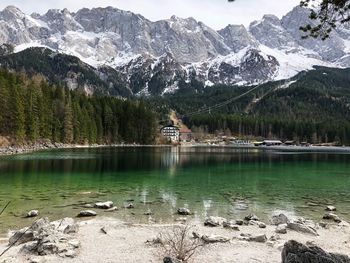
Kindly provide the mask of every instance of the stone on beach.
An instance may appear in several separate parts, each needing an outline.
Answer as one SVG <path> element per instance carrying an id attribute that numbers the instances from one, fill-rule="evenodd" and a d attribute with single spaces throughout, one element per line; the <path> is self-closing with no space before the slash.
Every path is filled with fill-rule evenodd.
<path id="1" fill-rule="evenodd" d="M 195 239 L 200 239 L 204 241 L 206 243 L 225 243 L 230 241 L 230 238 L 225 237 L 217 235 L 203 235 L 199 233 L 194 231 L 192 234 Z"/>
<path id="2" fill-rule="evenodd" d="M 279 234 L 287 234 L 287 224 L 279 224 L 276 229 L 275 232 Z"/>
<path id="3" fill-rule="evenodd" d="M 244 223 L 244 221 L 239 219 L 236 219 L 235 222 L 236 225 L 242 226 Z"/>
<path id="4" fill-rule="evenodd" d="M 344 255 L 328 253 L 320 248 L 316 246 L 307 246 L 292 240 L 285 243 L 282 253 L 282 263 L 308 263 L 312 262 L 323 263 L 350 263 L 350 258 Z"/>
<path id="5" fill-rule="evenodd" d="M 37 210 L 32 210 L 28 212 L 26 216 L 26 217 L 30 218 L 28 217 L 35 217 L 39 215 L 39 211 Z"/>
<path id="6" fill-rule="evenodd" d="M 229 229 L 235 230 L 236 231 L 240 231 L 239 227 L 236 223 L 236 221 L 224 221 L 223 223 L 223 227 Z"/>
<path id="7" fill-rule="evenodd" d="M 267 238 L 265 234 L 261 235 L 257 235 L 245 234 L 243 233 L 237 238 L 244 241 L 256 242 L 261 243 L 265 243 L 267 240 Z"/>
<path id="8" fill-rule="evenodd" d="M 262 222 L 258 222 L 259 229 L 260 228 L 266 228 L 266 224 Z"/>
<path id="9" fill-rule="evenodd" d="M 273 225 L 288 224 L 290 221 L 288 217 L 287 216 L 283 214 L 278 214 L 280 215 L 274 215 L 271 220 L 271 222 Z"/>
<path id="10" fill-rule="evenodd" d="M 112 201 L 108 201 L 106 202 L 98 202 L 94 204 L 95 208 L 102 209 L 109 209 L 113 207 L 113 203 Z"/>
<path id="11" fill-rule="evenodd" d="M 296 222 L 291 222 L 287 224 L 287 228 L 288 228 L 297 232 L 309 234 L 316 236 L 318 236 L 318 234 L 316 230 L 312 227 L 302 223 Z"/>
<path id="12" fill-rule="evenodd" d="M 80 211 L 78 215 L 76 216 L 81 217 L 90 217 L 97 216 L 97 213 L 95 211 L 91 210 L 83 210 L 85 211 Z"/>
<path id="13" fill-rule="evenodd" d="M 191 211 L 187 208 L 179 208 L 177 211 L 178 214 L 181 215 L 190 215 L 191 213 Z"/>
<path id="14" fill-rule="evenodd" d="M 71 240 L 71 238 L 66 232 L 67 227 L 72 226 L 75 224 L 73 219 L 67 218 L 57 221 L 51 223 L 47 218 L 41 218 L 33 223 L 30 227 L 17 231 L 9 240 L 9 245 L 16 245 L 25 244 L 21 247 L 20 252 L 25 252 L 42 256 L 56 254 L 62 256 L 68 256 L 64 254 L 70 251 L 69 257 L 74 257 L 76 254 L 75 249 L 80 248 L 80 242 L 76 240 Z"/>
<path id="15" fill-rule="evenodd" d="M 206 217 L 204 224 L 206 226 L 216 227 L 219 226 L 223 225 L 223 224 L 226 220 L 225 218 L 219 217 L 211 216 L 207 218 Z"/>
<path id="16" fill-rule="evenodd" d="M 332 213 L 326 213 L 323 217 L 323 219 L 329 220 L 333 220 L 334 222 L 339 223 L 342 221 L 336 214 Z"/>
<path id="17" fill-rule="evenodd" d="M 207 236 L 209 235 L 204 235 L 200 238 L 206 243 L 225 243 L 230 241 L 230 238 L 225 237 L 221 236 L 213 235 Z"/>
<path id="18" fill-rule="evenodd" d="M 244 219 L 247 221 L 251 221 L 251 220 L 255 221 L 259 221 L 260 219 L 254 214 L 251 214 L 247 215 Z"/>

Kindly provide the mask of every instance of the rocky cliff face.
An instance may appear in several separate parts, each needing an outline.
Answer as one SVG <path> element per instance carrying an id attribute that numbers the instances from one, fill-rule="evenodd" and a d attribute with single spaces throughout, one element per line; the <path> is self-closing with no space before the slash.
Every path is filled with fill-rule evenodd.
<path id="1" fill-rule="evenodd" d="M 104 72 L 109 67 L 121 74 L 130 91 L 134 94 L 158 94 L 177 91 L 179 81 L 189 81 L 195 79 L 208 85 L 219 84 L 249 84 L 291 77 L 301 71 L 309 69 L 314 65 L 341 66 L 346 67 L 350 66 L 350 29 L 345 27 L 333 33 L 330 39 L 326 41 L 312 39 L 302 40 L 299 29 L 300 25 L 308 23 L 308 10 L 297 7 L 281 19 L 272 15 L 265 15 L 262 20 L 253 22 L 248 29 L 241 25 L 229 25 L 224 29 L 216 31 L 192 18 L 183 19 L 174 16 L 167 20 L 152 22 L 140 15 L 110 7 L 104 8 L 82 9 L 75 13 L 65 10 L 50 10 L 45 14 L 26 15 L 16 7 L 10 6 L 0 12 L 0 44 L 13 44 L 16 52 L 32 46 L 45 46 L 55 51 L 75 56 L 96 68 L 103 67 Z"/>

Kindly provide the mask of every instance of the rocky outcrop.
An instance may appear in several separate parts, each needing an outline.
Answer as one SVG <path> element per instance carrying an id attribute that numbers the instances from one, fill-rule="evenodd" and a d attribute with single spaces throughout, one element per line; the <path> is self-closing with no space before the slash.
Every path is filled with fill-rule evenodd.
<path id="1" fill-rule="evenodd" d="M 316 246 L 307 246 L 302 244 L 295 241 L 288 241 L 284 246 L 282 253 L 282 263 L 308 263 L 312 262 L 323 263 L 350 263 L 350 258 L 344 255 L 329 253 Z"/>
<path id="2" fill-rule="evenodd" d="M 47 218 L 43 218 L 36 221 L 29 227 L 15 232 L 9 239 L 9 246 L 25 244 L 21 248 L 21 252 L 30 254 L 43 256 L 48 255 L 58 255 L 62 257 L 74 257 L 77 255 L 78 251 L 77 251 L 80 246 L 80 242 L 70 235 L 78 230 L 73 219 L 67 218 L 50 223 Z"/>

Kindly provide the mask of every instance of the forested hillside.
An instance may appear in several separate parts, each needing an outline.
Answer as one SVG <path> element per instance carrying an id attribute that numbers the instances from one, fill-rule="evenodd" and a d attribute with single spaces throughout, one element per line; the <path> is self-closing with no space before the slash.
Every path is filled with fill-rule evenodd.
<path id="1" fill-rule="evenodd" d="M 89 97 L 83 93 L 76 91 L 71 91 L 64 87 L 50 85 L 39 76 L 28 77 L 24 74 L 16 74 L 0 69 L 0 135 L 14 139 L 17 143 L 26 142 L 35 142 L 46 139 L 56 142 L 88 144 L 97 143 L 134 143 L 148 144 L 153 142 L 155 135 L 156 122 L 154 113 L 146 108 L 142 102 L 127 100 L 125 101 L 111 97 Z"/>
<path id="2" fill-rule="evenodd" d="M 176 109 L 179 114 L 184 116 L 185 123 L 193 129 L 210 132 L 225 131 L 242 136 L 249 135 L 268 138 L 293 139 L 297 141 L 306 141 L 314 143 L 337 141 L 341 144 L 350 144 L 350 69 L 338 69 L 322 67 L 315 67 L 315 70 L 301 73 L 292 79 L 287 81 L 270 82 L 260 86 L 253 92 L 236 100 L 225 104 L 221 107 L 215 106 L 237 96 L 244 93 L 254 87 L 224 86 L 217 86 L 205 89 L 189 83 L 176 94 L 162 98 L 154 98 L 150 100 L 156 107 L 159 112 L 166 112 L 169 108 Z M 199 114 L 195 112 L 203 110 Z"/>

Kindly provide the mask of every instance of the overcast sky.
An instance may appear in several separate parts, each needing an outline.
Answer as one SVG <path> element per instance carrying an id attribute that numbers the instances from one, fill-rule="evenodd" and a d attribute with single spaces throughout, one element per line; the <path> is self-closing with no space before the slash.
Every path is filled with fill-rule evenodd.
<path id="1" fill-rule="evenodd" d="M 26 13 L 38 12 L 39 13 L 44 13 L 51 8 L 56 8 L 60 9 L 67 8 L 71 11 L 75 11 L 83 7 L 87 8 L 112 6 L 120 9 L 127 10 L 140 14 L 153 21 L 168 18 L 174 15 L 185 18 L 192 17 L 216 29 L 220 29 L 229 24 L 240 24 L 249 25 L 250 22 L 261 18 L 263 14 L 274 14 L 280 17 L 284 15 L 300 2 L 300 0 L 237 0 L 232 3 L 228 3 L 227 0 L 43 0 L 0 0 L 0 10 L 9 5 L 14 5 L 18 7 Z"/>

